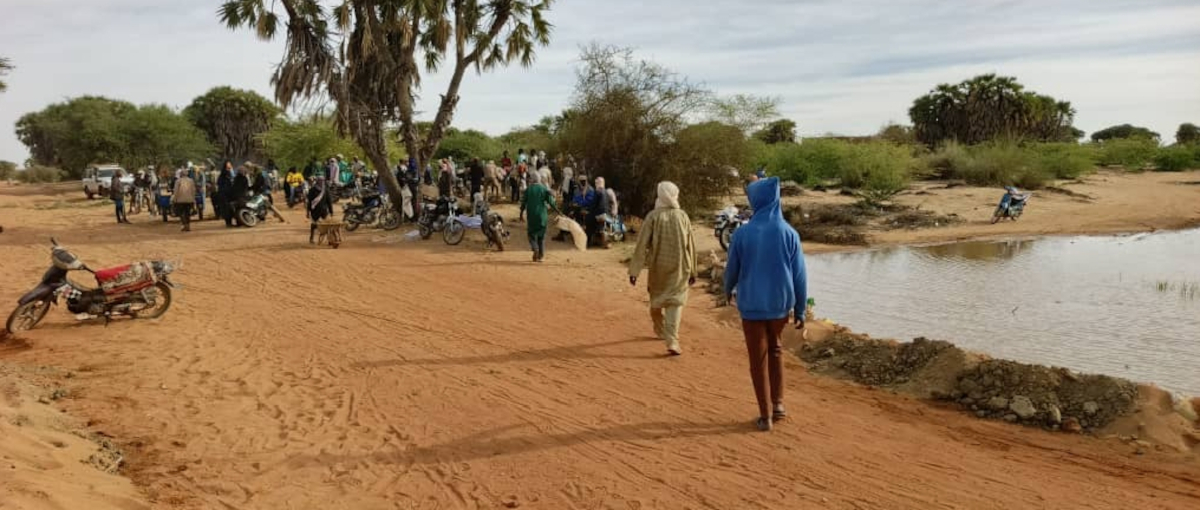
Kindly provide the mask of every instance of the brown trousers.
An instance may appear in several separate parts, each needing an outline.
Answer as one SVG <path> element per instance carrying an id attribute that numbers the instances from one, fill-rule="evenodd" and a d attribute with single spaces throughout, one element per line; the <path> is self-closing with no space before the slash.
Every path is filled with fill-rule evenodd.
<path id="1" fill-rule="evenodd" d="M 748 353 L 750 373 L 761 417 L 767 418 L 771 417 L 771 404 L 781 404 L 783 396 L 783 381 L 781 333 L 787 325 L 787 317 L 775 320 L 759 321 L 742 320 L 742 325 Z M 769 378 L 769 394 L 768 391 L 768 376 Z"/>

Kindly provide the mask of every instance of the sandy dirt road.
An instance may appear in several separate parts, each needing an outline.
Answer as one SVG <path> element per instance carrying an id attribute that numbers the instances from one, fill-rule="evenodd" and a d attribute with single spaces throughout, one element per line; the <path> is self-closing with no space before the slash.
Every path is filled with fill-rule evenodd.
<path id="1" fill-rule="evenodd" d="M 37 210 L 56 200 L 30 189 L 0 189 L 0 302 L 12 303 L 47 267 L 47 236 L 53 234 L 97 268 L 158 256 L 185 261 L 176 279 L 182 286 L 168 315 L 157 321 L 78 322 L 58 309 L 41 328 L 2 343 L 0 363 L 56 367 L 73 372 L 62 407 L 125 446 L 130 476 L 153 508 L 296 509 L 319 508 L 382 509 L 513 508 L 578 509 L 696 508 L 973 509 L 1006 508 L 1200 508 L 1200 466 L 1195 457 L 1155 451 L 1136 456 L 1128 445 L 983 422 L 918 401 L 806 374 L 798 362 L 788 361 L 787 402 L 792 418 L 768 435 L 753 431 L 754 406 L 739 328 L 697 291 L 682 325 L 683 358 L 665 359 L 663 344 L 651 338 L 644 287 L 631 290 L 618 263 L 622 250 L 579 254 L 553 242 L 545 265 L 532 265 L 516 231 L 510 253 L 484 253 L 476 231 L 463 246 L 447 247 L 439 241 L 399 242 L 372 231 L 354 233 L 340 250 L 309 248 L 301 215 L 285 211 L 292 224 L 229 230 L 211 221 L 198 224 L 190 235 L 141 215 L 129 227 L 112 224 L 108 207 L 83 205 L 70 194 L 57 208 Z"/>

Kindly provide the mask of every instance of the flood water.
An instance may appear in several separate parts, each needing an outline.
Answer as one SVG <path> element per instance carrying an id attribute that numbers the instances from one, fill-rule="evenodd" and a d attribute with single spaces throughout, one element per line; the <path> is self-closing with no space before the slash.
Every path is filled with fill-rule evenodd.
<path id="1" fill-rule="evenodd" d="M 1111 237 L 1068 237 L 998 242 L 972 242 L 923 247 L 899 247 L 852 253 L 814 255 L 807 257 L 810 295 L 816 300 L 816 314 L 877 338 L 911 339 L 918 336 L 949 341 L 970 350 L 1019 361 L 1062 366 L 1086 372 L 1114 375 L 1193 395 L 1200 395 L 1200 230 Z"/>

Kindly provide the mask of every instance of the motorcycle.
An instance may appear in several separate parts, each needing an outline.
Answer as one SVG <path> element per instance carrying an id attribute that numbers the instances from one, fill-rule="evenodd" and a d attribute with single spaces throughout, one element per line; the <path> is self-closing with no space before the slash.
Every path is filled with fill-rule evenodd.
<path id="1" fill-rule="evenodd" d="M 476 194 L 475 216 L 469 216 L 461 215 L 448 218 L 443 235 L 444 243 L 451 245 L 457 245 L 463 240 L 466 229 L 481 229 L 487 239 L 487 247 L 496 247 L 498 251 L 505 251 L 505 241 L 510 237 L 510 233 L 506 229 L 501 215 L 490 210 L 490 206 L 482 198 L 481 194 Z"/>
<path id="2" fill-rule="evenodd" d="M 176 267 L 168 261 L 145 261 L 94 271 L 81 261 L 71 252 L 52 238 L 51 259 L 52 265 L 44 274 L 39 284 L 22 296 L 5 324 L 10 334 L 31 330 L 39 324 L 52 306 L 57 304 L 60 298 L 66 301 L 67 308 L 71 313 L 105 317 L 106 322 L 116 315 L 125 315 L 135 318 L 153 319 L 162 316 L 170 307 L 174 285 L 168 277 Z M 98 288 L 86 288 L 67 278 L 69 271 L 82 270 L 94 274 Z"/>
<path id="3" fill-rule="evenodd" d="M 361 225 L 377 224 L 378 227 L 389 231 L 394 230 L 400 226 L 400 215 L 390 203 L 385 195 L 374 194 L 362 197 L 362 203 L 349 203 L 343 205 L 344 214 L 343 221 L 348 231 L 354 231 Z"/>
<path id="4" fill-rule="evenodd" d="M 609 242 L 624 242 L 627 231 L 626 226 L 621 218 L 610 215 L 608 215 L 605 222 L 604 230 L 604 234 Z"/>
<path id="5" fill-rule="evenodd" d="M 259 194 L 253 196 L 242 205 L 236 212 L 238 219 L 244 224 L 249 227 L 254 227 L 261 221 L 265 220 L 270 210 L 268 199 L 266 194 Z"/>
<path id="6" fill-rule="evenodd" d="M 735 206 L 731 206 L 719 212 L 718 212 L 714 220 L 714 232 L 723 250 L 728 251 L 733 234 L 739 227 L 747 223 L 751 216 L 745 211 L 741 211 Z"/>
<path id="7" fill-rule="evenodd" d="M 465 229 L 460 229 L 455 232 L 447 232 L 447 228 L 450 218 L 455 218 L 459 215 L 456 197 L 442 197 L 435 199 L 423 196 L 422 209 L 417 221 L 421 239 L 429 239 L 434 232 L 443 232 L 444 239 L 452 239 L 457 236 L 460 242 Z"/>
<path id="8" fill-rule="evenodd" d="M 1012 186 L 1005 186 L 1006 191 L 993 215 L 992 224 L 998 223 L 1001 219 L 1008 218 L 1015 221 L 1020 217 L 1027 202 L 1031 195 L 1031 193 L 1022 194 L 1018 189 Z"/>

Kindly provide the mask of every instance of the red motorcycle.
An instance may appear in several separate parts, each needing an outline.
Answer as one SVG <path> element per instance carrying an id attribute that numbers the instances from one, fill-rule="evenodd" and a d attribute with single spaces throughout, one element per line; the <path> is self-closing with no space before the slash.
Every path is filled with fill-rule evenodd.
<path id="1" fill-rule="evenodd" d="M 170 307 L 174 285 L 167 276 L 174 271 L 174 265 L 166 261 L 143 261 L 96 271 L 91 270 L 72 253 L 52 238 L 51 260 L 53 264 L 44 274 L 40 283 L 20 298 L 17 307 L 9 316 L 6 327 L 10 334 L 32 329 L 41 322 L 53 304 L 58 304 L 59 299 L 65 299 L 69 312 L 91 316 L 103 316 L 106 322 L 116 315 L 150 319 L 162 316 Z M 68 273 L 75 270 L 83 270 L 94 274 L 98 288 L 83 287 L 67 278 Z"/>

